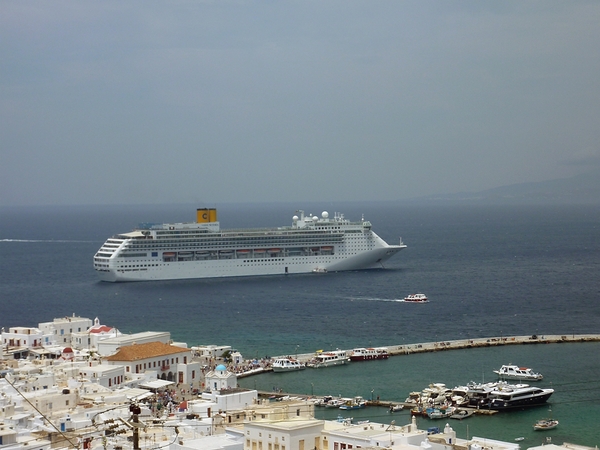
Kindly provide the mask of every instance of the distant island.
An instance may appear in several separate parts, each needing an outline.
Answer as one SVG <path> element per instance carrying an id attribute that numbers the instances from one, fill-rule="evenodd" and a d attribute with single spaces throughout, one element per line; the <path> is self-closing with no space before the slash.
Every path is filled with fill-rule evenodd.
<path id="1" fill-rule="evenodd" d="M 528 182 L 498 187 L 477 192 L 463 192 L 451 194 L 439 194 L 410 199 L 410 201 L 437 203 L 446 203 L 517 204 L 600 204 L 600 169 L 571 177 L 538 182 Z"/>

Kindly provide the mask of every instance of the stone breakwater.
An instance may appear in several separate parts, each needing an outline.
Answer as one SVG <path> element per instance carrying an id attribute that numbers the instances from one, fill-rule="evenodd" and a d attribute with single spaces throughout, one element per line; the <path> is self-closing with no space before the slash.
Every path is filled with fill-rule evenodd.
<path id="1" fill-rule="evenodd" d="M 423 352 L 431 352 L 448 350 L 508 345 L 545 344 L 549 344 L 575 342 L 596 342 L 600 341 L 600 334 L 592 334 L 582 335 L 572 334 L 570 335 L 539 335 L 494 337 L 470 339 L 452 340 L 401 345 L 396 345 L 388 346 L 387 348 L 390 355 L 399 355 Z"/>
<path id="2" fill-rule="evenodd" d="M 516 336 L 507 336 L 454 340 L 448 340 L 432 342 L 397 345 L 381 346 L 387 349 L 390 356 L 398 356 L 419 353 L 445 351 L 463 349 L 510 345 L 552 344 L 563 343 L 600 342 L 600 334 L 571 334 L 567 335 L 538 335 Z M 272 370 L 268 362 L 264 366 L 245 371 L 237 371 L 237 377 L 241 378 L 267 372 Z M 309 353 L 307 354 L 299 354 L 291 356 L 305 363 L 315 357 L 315 353 Z M 272 358 L 286 357 L 290 355 L 284 355 Z M 352 350 L 347 350 L 348 354 Z"/>
<path id="3" fill-rule="evenodd" d="M 447 340 L 432 342 L 397 345 L 379 346 L 386 348 L 390 356 L 408 355 L 409 354 L 475 348 L 509 345 L 553 344 L 562 343 L 600 342 L 600 334 L 567 334 L 563 335 L 537 335 L 488 337 L 469 339 L 451 340 Z M 316 356 L 314 353 L 293 355 L 293 357 L 303 362 L 307 362 Z M 286 357 L 285 356 L 279 356 L 273 358 Z M 255 373 L 261 373 L 265 370 L 263 370 Z M 255 374 L 250 373 L 245 376 Z"/>

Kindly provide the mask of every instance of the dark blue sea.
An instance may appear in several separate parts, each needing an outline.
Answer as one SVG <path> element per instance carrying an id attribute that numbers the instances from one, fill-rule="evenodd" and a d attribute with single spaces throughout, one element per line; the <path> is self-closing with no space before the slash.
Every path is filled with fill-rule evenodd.
<path id="1" fill-rule="evenodd" d="M 0 327 L 30 326 L 62 316 L 99 317 L 101 322 L 127 332 L 170 331 L 173 339 L 190 345 L 217 344 L 231 345 L 248 358 L 311 352 L 321 349 L 379 346 L 468 338 L 536 334 L 600 334 L 600 206 L 478 206 L 402 205 L 394 203 L 246 204 L 198 205 L 217 207 L 222 228 L 288 225 L 298 207 L 312 214 L 343 212 L 350 220 L 370 219 L 376 232 L 389 243 L 397 243 L 400 237 L 409 246 L 379 270 L 269 277 L 113 284 L 99 282 L 91 264 L 94 253 L 110 235 L 128 231 L 141 222 L 178 222 L 194 220 L 196 205 L 0 208 Z M 531 431 L 534 421 L 549 415 L 546 407 L 450 422 L 460 437 L 477 436 L 508 440 L 524 436 L 523 447 L 541 444 L 550 435 L 554 443 L 571 442 L 592 446 L 600 444 L 600 343 L 573 343 L 485 348 L 395 357 L 385 361 L 352 364 L 348 367 L 284 374 L 269 374 L 240 380 L 241 385 L 267 390 L 280 389 L 293 392 L 404 400 L 410 391 L 419 390 L 436 381 L 451 387 L 473 381 L 493 381 L 493 369 L 509 363 L 529 366 L 545 375 L 539 386 L 554 387 L 551 415 L 560 421 L 559 428 L 543 433 Z M 381 422 L 407 423 L 410 419 L 407 412 L 392 415 L 375 407 L 351 415 Z M 431 301 L 426 304 L 408 304 L 394 301 L 414 292 L 425 292 Z M 445 425 L 421 419 L 420 427 Z"/>

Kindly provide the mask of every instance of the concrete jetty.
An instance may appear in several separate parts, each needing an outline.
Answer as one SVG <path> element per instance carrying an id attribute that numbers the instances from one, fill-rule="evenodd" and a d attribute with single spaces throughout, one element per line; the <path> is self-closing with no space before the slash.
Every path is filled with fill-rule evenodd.
<path id="1" fill-rule="evenodd" d="M 446 350 L 511 345 L 542 344 L 546 344 L 582 342 L 600 342 L 600 334 L 587 334 L 583 335 L 573 334 L 568 335 L 538 335 L 516 336 L 506 336 L 468 339 L 454 340 L 447 340 L 434 342 L 387 346 L 388 352 L 392 355 L 399 355 L 426 352 L 444 351 Z"/>
<path id="2" fill-rule="evenodd" d="M 521 345 L 544 344 L 595 342 L 600 342 L 600 334 L 537 335 L 516 336 L 485 337 L 480 338 L 453 340 L 396 345 L 380 346 L 386 348 L 391 356 L 398 356 L 419 353 L 445 351 L 463 349 L 510 345 Z M 238 378 L 241 378 L 271 371 L 271 367 L 263 367 L 265 368 L 255 369 L 250 371 L 237 373 Z M 277 356 L 272 358 L 280 358 L 291 356 L 303 362 L 307 362 L 314 358 L 315 353 L 300 354 Z M 349 352 L 352 350 L 345 350 Z"/>
<path id="3" fill-rule="evenodd" d="M 564 335 L 537 335 L 515 336 L 486 337 L 482 338 L 471 338 L 456 340 L 442 340 L 434 342 L 428 342 L 398 345 L 378 346 L 386 348 L 391 356 L 407 355 L 417 353 L 433 352 L 494 346 L 513 345 L 547 344 L 566 343 L 600 342 L 600 334 L 566 334 Z M 305 362 L 314 357 L 315 353 L 293 355 L 299 360 Z"/>
<path id="4" fill-rule="evenodd" d="M 397 345 L 379 346 L 387 348 L 388 352 L 391 356 L 398 356 L 419 353 L 445 351 L 463 349 L 510 345 L 521 345 L 544 344 L 595 342 L 600 342 L 600 334 L 568 334 L 563 335 L 540 335 L 510 336 L 490 337 L 454 340 L 446 340 L 440 341 Z M 237 373 L 238 378 L 241 378 L 271 371 L 271 367 L 266 367 L 244 372 Z M 315 353 L 300 354 L 277 356 L 272 358 L 280 358 L 291 356 L 303 362 L 307 362 L 315 357 Z"/>

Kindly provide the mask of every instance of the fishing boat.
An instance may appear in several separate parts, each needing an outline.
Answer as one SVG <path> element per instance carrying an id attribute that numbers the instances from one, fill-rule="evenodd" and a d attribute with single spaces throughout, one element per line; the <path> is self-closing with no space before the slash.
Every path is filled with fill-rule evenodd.
<path id="1" fill-rule="evenodd" d="M 455 412 L 457 408 L 451 407 L 445 408 L 426 408 L 426 414 L 428 418 L 433 419 L 442 419 L 451 417 Z"/>
<path id="2" fill-rule="evenodd" d="M 361 409 L 366 407 L 366 401 L 362 398 L 364 397 L 357 396 L 350 400 L 346 401 L 343 405 L 339 406 L 339 409 L 346 410 L 348 410 Z"/>
<path id="3" fill-rule="evenodd" d="M 559 423 L 558 420 L 550 419 L 541 419 L 536 422 L 533 426 L 534 430 L 540 431 L 552 429 L 557 427 Z"/>
<path id="4" fill-rule="evenodd" d="M 533 426 L 534 430 L 539 431 L 549 430 L 557 427 L 559 423 L 558 420 L 553 419 L 551 418 L 551 414 L 552 412 L 550 407 L 549 409 L 549 418 L 542 419 L 537 421 Z"/>

